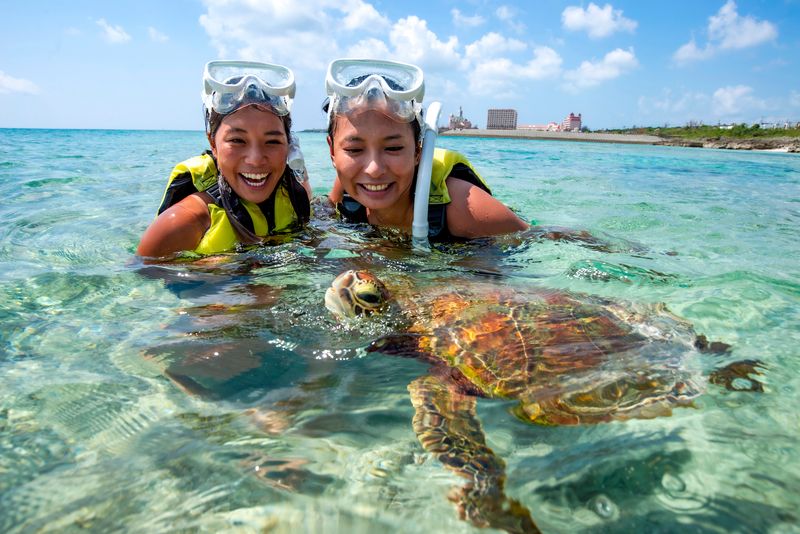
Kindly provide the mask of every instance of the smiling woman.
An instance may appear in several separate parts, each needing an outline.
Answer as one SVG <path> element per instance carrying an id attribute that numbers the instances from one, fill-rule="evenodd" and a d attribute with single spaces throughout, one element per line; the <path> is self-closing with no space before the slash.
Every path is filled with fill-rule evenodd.
<path id="1" fill-rule="evenodd" d="M 145 232 L 137 250 L 139 256 L 163 258 L 184 251 L 193 251 L 200 254 L 213 254 L 228 251 L 239 245 L 258 244 L 265 236 L 293 231 L 308 220 L 310 209 L 310 187 L 305 176 L 297 174 L 286 165 L 292 143 L 290 109 L 294 91 L 294 76 L 288 68 L 264 63 L 213 61 L 206 66 L 204 77 L 204 100 L 206 131 L 211 151 L 199 157 L 182 162 L 173 172 L 156 219 Z"/>
<path id="2" fill-rule="evenodd" d="M 414 212 L 414 185 L 422 151 L 423 131 L 421 116 L 424 87 L 422 71 L 416 66 L 388 61 L 342 59 L 332 62 L 325 82 L 329 99 L 326 105 L 329 116 L 328 140 L 330 155 L 337 177 L 329 197 L 343 220 L 394 228 L 407 232 L 411 230 Z M 466 158 L 454 151 L 434 150 L 428 212 L 429 239 L 436 241 L 457 240 L 509 233 L 526 229 L 528 225 L 503 204 L 492 196 L 488 187 Z"/>

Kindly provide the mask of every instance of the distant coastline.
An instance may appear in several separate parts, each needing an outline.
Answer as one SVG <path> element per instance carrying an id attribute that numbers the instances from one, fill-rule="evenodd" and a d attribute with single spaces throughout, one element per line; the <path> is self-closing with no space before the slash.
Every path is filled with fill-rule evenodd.
<path id="1" fill-rule="evenodd" d="M 723 135 L 711 137 L 683 137 L 672 135 L 668 136 L 654 135 L 646 133 L 586 132 L 551 131 L 527 130 L 466 129 L 462 130 L 448 130 L 440 131 L 439 136 L 507 138 L 573 141 L 630 144 L 658 145 L 739 150 L 753 150 L 800 153 L 800 137 L 786 136 L 727 137 Z"/>
<path id="2" fill-rule="evenodd" d="M 657 136 L 649 135 L 606 133 L 553 131 L 524 130 L 474 129 L 466 129 L 462 130 L 448 130 L 440 132 L 439 136 L 473 137 L 514 138 L 526 139 L 557 140 L 614 143 L 639 144 L 658 144 L 664 139 Z"/>

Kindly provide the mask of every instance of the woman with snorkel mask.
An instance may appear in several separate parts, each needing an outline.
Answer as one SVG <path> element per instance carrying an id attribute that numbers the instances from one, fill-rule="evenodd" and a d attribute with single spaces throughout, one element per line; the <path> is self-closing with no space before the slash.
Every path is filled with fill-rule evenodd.
<path id="1" fill-rule="evenodd" d="M 236 61 L 211 61 L 204 69 L 203 98 L 206 132 L 211 149 L 210 153 L 182 162 L 173 171 L 156 218 L 143 235 L 137 251 L 138 256 L 161 258 L 185 251 L 206 255 L 235 250 L 238 246 L 262 243 L 264 237 L 294 231 L 309 220 L 311 191 L 304 173 L 295 171 L 287 165 L 287 159 L 300 152 L 291 131 L 290 109 L 295 90 L 294 74 L 287 67 L 265 63 Z"/>
<path id="2" fill-rule="evenodd" d="M 414 197 L 416 174 L 422 152 L 423 123 L 421 118 L 424 84 L 422 71 L 416 66 L 390 61 L 339 59 L 330 64 L 326 78 L 327 103 L 322 107 L 328 114 L 328 140 L 330 155 L 337 177 L 329 197 L 344 221 L 390 227 L 410 233 L 414 215 Z M 436 149 L 433 157 L 428 216 L 430 241 L 444 241 L 474 238 L 509 233 L 527 229 L 528 225 L 503 204 L 492 196 L 488 187 L 465 157 L 453 151 Z"/>

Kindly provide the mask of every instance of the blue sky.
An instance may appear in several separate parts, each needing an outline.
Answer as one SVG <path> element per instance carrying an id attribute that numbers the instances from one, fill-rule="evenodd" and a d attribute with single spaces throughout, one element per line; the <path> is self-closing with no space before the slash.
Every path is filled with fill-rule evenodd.
<path id="1" fill-rule="evenodd" d="M 488 107 L 517 108 L 522 125 L 561 121 L 569 112 L 582 113 L 584 124 L 591 128 L 716 122 L 800 121 L 800 0 L 674 0 L 670 2 L 616 0 L 611 3 L 549 0 L 496 2 L 479 0 L 440 1 L 326 0 L 140 0 L 136 1 L 57 0 L 5 2 L 0 43 L 0 127 L 71 128 L 202 129 L 200 94 L 202 67 L 211 59 L 252 59 L 283 63 L 294 70 L 299 84 L 292 116 L 299 129 L 323 127 L 324 74 L 328 63 L 338 57 L 381 57 L 417 63 L 426 73 L 426 101 L 442 101 L 444 118 L 462 107 L 466 116 L 483 127 Z"/>

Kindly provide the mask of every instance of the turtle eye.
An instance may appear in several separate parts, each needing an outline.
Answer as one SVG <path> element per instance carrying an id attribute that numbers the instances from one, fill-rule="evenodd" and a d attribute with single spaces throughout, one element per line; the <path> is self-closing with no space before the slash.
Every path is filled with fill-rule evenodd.
<path id="1" fill-rule="evenodd" d="M 360 300 L 368 304 L 377 305 L 380 303 L 381 299 L 379 294 L 375 292 L 365 292 L 359 295 L 359 300 Z"/>

